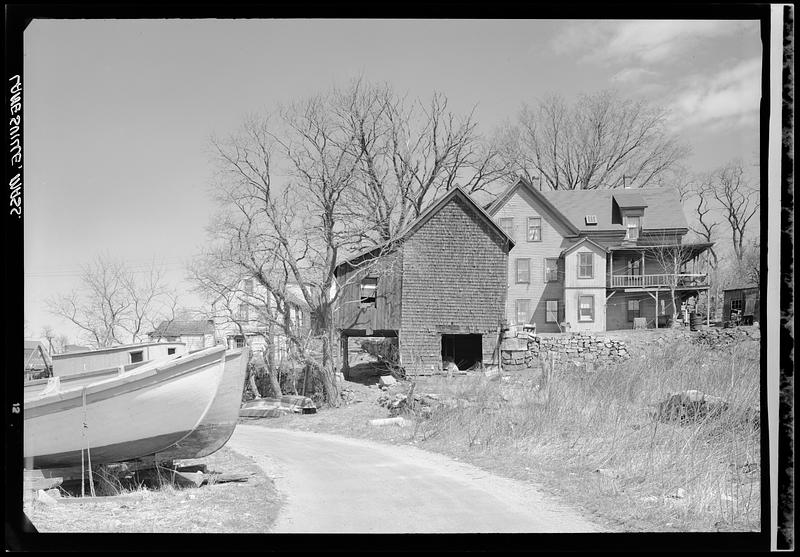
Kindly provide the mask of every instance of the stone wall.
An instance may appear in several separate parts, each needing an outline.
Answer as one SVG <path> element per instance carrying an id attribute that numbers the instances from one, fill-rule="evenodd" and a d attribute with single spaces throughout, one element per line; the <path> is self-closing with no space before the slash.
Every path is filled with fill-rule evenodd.
<path id="1" fill-rule="evenodd" d="M 548 353 L 553 352 L 569 359 L 578 359 L 597 362 L 618 361 L 630 357 L 626 342 L 584 332 L 549 336 L 541 336 L 513 329 L 507 332 L 501 345 L 501 356 L 503 368 L 511 371 L 524 369 L 532 367 L 538 359 Z"/>

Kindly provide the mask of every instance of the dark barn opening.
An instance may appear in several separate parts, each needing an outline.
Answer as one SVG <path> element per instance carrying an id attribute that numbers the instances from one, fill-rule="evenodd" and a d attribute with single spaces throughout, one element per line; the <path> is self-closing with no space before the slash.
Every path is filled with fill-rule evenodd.
<path id="1" fill-rule="evenodd" d="M 442 334 L 442 361 L 453 361 L 460 370 L 467 370 L 478 364 L 482 363 L 482 334 Z"/>

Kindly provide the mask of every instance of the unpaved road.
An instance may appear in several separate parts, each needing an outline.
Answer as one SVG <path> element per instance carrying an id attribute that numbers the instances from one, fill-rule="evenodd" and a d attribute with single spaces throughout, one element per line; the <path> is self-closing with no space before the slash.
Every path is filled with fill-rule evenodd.
<path id="1" fill-rule="evenodd" d="M 357 533 L 458 533 L 481 532 L 599 532 L 603 529 L 580 517 L 575 511 L 560 506 L 530 484 L 497 476 L 470 465 L 439 455 L 406 446 L 394 446 L 324 434 L 292 431 L 240 424 L 228 444 L 229 448 L 250 457 L 272 477 L 285 500 L 274 527 L 274 532 Z"/>

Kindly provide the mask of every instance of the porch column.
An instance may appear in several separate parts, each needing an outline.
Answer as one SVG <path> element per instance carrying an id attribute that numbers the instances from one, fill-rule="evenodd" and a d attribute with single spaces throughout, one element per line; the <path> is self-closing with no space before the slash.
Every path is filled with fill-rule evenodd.
<path id="1" fill-rule="evenodd" d="M 659 310 L 658 289 L 656 289 L 655 294 L 655 328 L 658 329 L 659 327 Z"/>
<path id="2" fill-rule="evenodd" d="M 710 289 L 706 289 L 707 299 L 707 313 L 706 326 L 709 327 L 710 325 Z"/>
<path id="3" fill-rule="evenodd" d="M 609 251 L 609 276 L 608 280 L 609 284 L 608 285 L 609 287 L 613 287 L 613 251 Z"/>

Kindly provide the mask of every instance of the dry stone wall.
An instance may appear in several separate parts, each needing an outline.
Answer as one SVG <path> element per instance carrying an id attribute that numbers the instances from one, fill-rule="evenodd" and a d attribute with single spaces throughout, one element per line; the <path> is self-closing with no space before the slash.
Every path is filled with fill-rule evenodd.
<path id="1" fill-rule="evenodd" d="M 548 353 L 554 353 L 564 358 L 596 362 L 618 361 L 629 358 L 628 347 L 624 341 L 582 332 L 549 336 L 542 336 L 527 332 L 511 330 L 507 332 L 501 345 L 501 357 L 503 368 L 511 371 L 531 368 L 538 359 Z"/>

